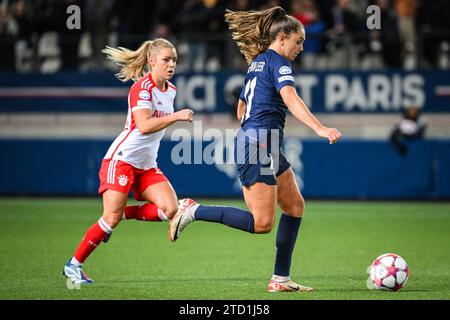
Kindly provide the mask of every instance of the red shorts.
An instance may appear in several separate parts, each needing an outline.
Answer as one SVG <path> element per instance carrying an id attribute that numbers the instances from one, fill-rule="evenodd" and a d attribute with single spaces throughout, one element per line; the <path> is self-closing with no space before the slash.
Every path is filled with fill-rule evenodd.
<path id="1" fill-rule="evenodd" d="M 99 194 L 102 194 L 109 189 L 128 194 L 132 188 L 135 199 L 141 201 L 145 200 L 141 196 L 144 191 L 150 186 L 162 182 L 167 182 L 168 180 L 161 170 L 158 168 L 153 168 L 148 170 L 138 169 L 127 163 L 120 160 L 103 159 L 99 174 L 100 181 Z"/>

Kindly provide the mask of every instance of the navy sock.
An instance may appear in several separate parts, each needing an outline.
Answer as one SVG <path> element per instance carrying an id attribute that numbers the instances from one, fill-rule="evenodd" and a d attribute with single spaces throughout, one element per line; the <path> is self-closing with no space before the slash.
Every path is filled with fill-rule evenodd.
<path id="1" fill-rule="evenodd" d="M 300 226 L 301 222 L 301 218 L 292 217 L 282 213 L 279 224 L 277 233 L 276 244 L 276 248 L 275 267 L 274 274 L 280 276 L 289 276 L 292 256 L 293 251 Z"/>
<path id="2" fill-rule="evenodd" d="M 230 207 L 212 206 L 208 206 L 200 205 L 195 212 L 195 219 L 202 221 L 216 222 L 238 229 L 251 233 L 254 233 L 254 220 L 253 215 L 249 212 L 238 208 Z"/>

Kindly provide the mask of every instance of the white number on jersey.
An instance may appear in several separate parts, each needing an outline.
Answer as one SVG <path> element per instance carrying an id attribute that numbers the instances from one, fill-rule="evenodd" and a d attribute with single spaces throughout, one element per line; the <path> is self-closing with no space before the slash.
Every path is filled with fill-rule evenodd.
<path id="1" fill-rule="evenodd" d="M 247 83 L 245 89 L 245 95 L 243 96 L 247 97 L 248 92 L 249 94 L 247 99 L 246 110 L 244 117 L 242 118 L 241 122 L 243 122 L 249 118 L 250 116 L 251 109 L 252 105 L 252 102 L 255 90 L 257 79 L 257 77 L 255 77 Z"/>

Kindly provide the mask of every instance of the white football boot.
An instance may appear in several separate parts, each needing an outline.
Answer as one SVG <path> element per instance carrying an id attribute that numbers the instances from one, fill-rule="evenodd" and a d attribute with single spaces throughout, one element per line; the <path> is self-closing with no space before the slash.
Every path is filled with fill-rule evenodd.
<path id="1" fill-rule="evenodd" d="M 91 284 L 95 282 L 87 276 L 84 272 L 81 266 L 78 266 L 74 264 L 71 264 L 70 260 L 69 260 L 63 269 L 63 275 L 70 279 L 71 280 L 73 284 Z"/>
<path id="2" fill-rule="evenodd" d="M 313 288 L 300 285 L 290 280 L 284 281 L 282 282 L 274 280 L 270 280 L 267 289 L 268 292 L 311 292 L 315 290 Z"/>
<path id="3" fill-rule="evenodd" d="M 169 238 L 171 242 L 175 242 L 179 237 L 181 232 L 185 229 L 187 225 L 194 221 L 195 221 L 194 212 L 200 205 L 193 200 L 187 198 L 179 201 L 178 211 L 170 222 L 169 233 Z"/>

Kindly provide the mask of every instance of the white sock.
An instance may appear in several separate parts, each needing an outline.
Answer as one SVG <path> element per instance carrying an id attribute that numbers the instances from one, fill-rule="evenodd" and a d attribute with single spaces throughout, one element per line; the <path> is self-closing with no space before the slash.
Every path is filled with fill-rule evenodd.
<path id="1" fill-rule="evenodd" d="M 190 215 L 189 215 L 191 219 L 192 220 L 196 220 L 195 217 L 195 212 L 198 208 L 200 205 L 201 204 L 197 204 L 193 206 L 192 207 L 190 211 Z"/>
<path id="2" fill-rule="evenodd" d="M 273 275 L 272 278 L 272 280 L 274 280 L 278 282 L 285 282 L 290 280 L 291 279 L 290 276 L 283 276 Z"/>
<path id="3" fill-rule="evenodd" d="M 164 213 L 161 209 L 158 208 L 157 211 L 158 216 L 161 220 L 162 221 L 168 221 L 169 219 Z"/>
<path id="4" fill-rule="evenodd" d="M 75 257 L 73 257 L 70 262 L 70 263 L 79 267 L 83 266 L 82 265 L 82 263 L 80 263 Z"/>

